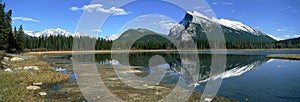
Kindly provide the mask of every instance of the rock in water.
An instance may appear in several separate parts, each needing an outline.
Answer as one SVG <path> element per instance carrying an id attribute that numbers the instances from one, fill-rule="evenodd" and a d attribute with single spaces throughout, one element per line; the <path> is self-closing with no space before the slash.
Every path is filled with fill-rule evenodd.
<path id="1" fill-rule="evenodd" d="M 47 96 L 47 93 L 45 92 L 39 92 L 39 95 L 43 96 Z"/>
<path id="2" fill-rule="evenodd" d="M 55 68 L 55 71 L 59 72 L 66 71 L 66 69 L 63 69 L 59 67 L 60 68 Z"/>
<path id="3" fill-rule="evenodd" d="M 12 62 L 19 62 L 25 60 L 23 58 L 15 57 L 14 57 L 9 60 Z"/>
<path id="4" fill-rule="evenodd" d="M 29 86 L 27 87 L 26 88 L 26 89 L 31 90 L 37 90 L 42 89 L 38 86 Z"/>

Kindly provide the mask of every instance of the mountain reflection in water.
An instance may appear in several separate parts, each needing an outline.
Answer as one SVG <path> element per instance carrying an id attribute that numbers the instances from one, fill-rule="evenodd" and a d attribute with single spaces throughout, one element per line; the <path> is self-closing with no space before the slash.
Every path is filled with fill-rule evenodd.
<path id="1" fill-rule="evenodd" d="M 185 79 L 186 84 L 191 85 L 198 85 L 206 82 L 210 79 L 216 79 L 221 78 L 221 79 L 239 76 L 255 68 L 256 67 L 261 65 L 269 60 L 268 58 L 267 58 L 263 55 L 238 55 L 234 54 L 230 55 L 224 55 L 222 56 L 227 56 L 226 63 L 226 70 L 220 73 L 214 75 L 210 75 L 212 55 L 208 54 L 200 54 L 198 55 L 199 59 L 199 64 L 198 69 L 190 69 L 187 67 L 183 67 L 182 64 L 183 62 L 191 65 L 196 63 L 193 59 L 189 59 L 189 56 L 194 54 L 182 54 L 180 55 L 176 53 L 134 53 L 129 55 L 129 64 L 132 66 L 141 66 L 140 70 L 146 73 L 147 74 L 152 74 L 150 73 L 156 69 L 150 69 L 149 66 L 149 61 L 153 56 L 158 55 L 162 56 L 165 60 L 168 63 L 166 63 L 162 65 L 157 65 L 157 68 L 162 68 L 167 70 L 167 73 L 163 73 L 159 74 L 165 78 L 160 82 L 170 83 L 171 84 L 176 84 L 178 80 L 180 77 L 184 79 Z M 97 53 L 96 58 L 98 64 L 103 64 L 122 65 L 126 65 L 126 63 L 121 62 L 116 59 L 111 59 L 111 55 L 109 54 L 98 54 Z M 198 81 L 194 82 L 193 78 L 197 77 Z M 126 56 L 122 57 L 121 58 L 126 58 Z M 122 56 L 122 54 L 117 55 Z"/>

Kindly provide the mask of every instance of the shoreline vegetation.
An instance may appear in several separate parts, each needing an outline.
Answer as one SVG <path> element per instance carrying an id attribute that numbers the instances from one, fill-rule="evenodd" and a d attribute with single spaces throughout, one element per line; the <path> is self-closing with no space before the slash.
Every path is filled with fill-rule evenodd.
<path id="1" fill-rule="evenodd" d="M 47 92 L 43 89 L 42 88 L 47 86 L 61 83 L 65 82 L 70 79 L 70 75 L 64 74 L 54 71 L 53 67 L 48 64 L 47 62 L 36 59 L 24 59 L 19 57 L 15 57 L 9 56 L 6 54 L 1 54 L 1 64 L 2 68 L 0 71 L 0 101 L 9 101 L 13 102 L 24 101 L 44 101 L 44 99 L 43 98 L 47 96 Z"/>
<path id="2" fill-rule="evenodd" d="M 78 51 L 44 51 L 28 52 L 24 53 L 24 55 L 39 55 L 56 54 L 72 54 L 72 53 L 76 54 L 93 53 L 117 53 L 128 52 L 132 53 L 147 52 L 178 52 L 176 51 L 185 52 L 192 52 L 199 51 L 197 52 L 206 51 L 255 51 L 272 50 L 279 50 L 277 51 L 284 50 L 300 50 L 300 48 L 294 48 L 292 49 L 215 49 L 217 50 L 211 49 L 206 49 L 190 50 L 170 50 L 166 49 L 154 50 L 94 50 Z"/>

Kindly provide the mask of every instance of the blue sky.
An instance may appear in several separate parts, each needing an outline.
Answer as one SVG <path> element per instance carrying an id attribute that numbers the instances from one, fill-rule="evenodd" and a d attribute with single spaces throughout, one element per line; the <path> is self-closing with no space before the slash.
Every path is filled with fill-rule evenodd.
<path id="1" fill-rule="evenodd" d="M 117 34 L 130 27 L 149 27 L 151 29 L 161 33 L 167 33 L 169 25 L 177 23 L 184 17 L 185 11 L 179 7 L 175 5 L 157 0 L 140 0 L 121 7 L 114 7 L 114 5 L 105 5 L 105 3 L 95 3 L 91 5 L 92 0 L 3 0 L 7 5 L 6 9 L 12 9 L 14 18 L 13 25 L 16 26 L 23 25 L 25 30 L 36 31 L 40 31 L 51 28 L 62 28 L 74 33 L 76 30 L 77 25 L 83 12 L 91 13 L 96 12 L 103 15 L 112 14 L 100 29 L 94 29 L 89 33 L 95 33 L 103 37 L 113 34 Z M 281 38 L 285 38 L 300 37 L 300 25 L 299 21 L 300 15 L 300 0 L 206 0 L 206 1 L 212 9 L 217 18 L 222 18 L 239 21 L 243 23 L 251 26 L 273 36 Z M 110 0 L 97 0 L 104 2 L 110 2 Z M 189 5 L 193 6 L 193 2 Z M 157 22 L 156 26 L 153 22 Z M 151 25 L 152 22 L 154 25 Z"/>

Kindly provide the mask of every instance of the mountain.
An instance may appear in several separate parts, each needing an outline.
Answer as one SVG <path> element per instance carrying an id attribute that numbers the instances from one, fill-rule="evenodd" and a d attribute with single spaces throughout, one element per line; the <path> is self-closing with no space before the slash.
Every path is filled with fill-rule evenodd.
<path id="1" fill-rule="evenodd" d="M 45 36 L 49 36 L 53 35 L 51 36 L 56 36 L 60 35 L 68 37 L 71 36 L 85 36 L 85 34 L 78 32 L 77 32 L 73 34 L 69 32 L 66 30 L 59 28 L 55 28 L 57 29 L 47 29 L 43 31 L 38 32 L 30 31 L 26 31 L 25 29 L 24 33 L 30 36 L 35 37 Z"/>
<path id="2" fill-rule="evenodd" d="M 275 40 L 266 34 L 242 23 L 237 21 L 233 21 L 225 19 L 222 19 L 210 18 L 199 13 L 195 11 L 191 12 L 188 11 L 185 16 L 183 20 L 172 28 L 170 30 L 169 36 L 170 36 L 178 40 L 185 41 L 187 41 L 192 39 L 199 40 L 207 40 L 206 34 L 202 25 L 208 26 L 209 25 L 213 25 L 215 24 L 220 25 L 223 31 L 226 42 L 239 41 L 247 41 L 251 42 L 255 41 L 266 42 L 274 42 Z"/>
<path id="3" fill-rule="evenodd" d="M 120 35 L 118 34 L 111 34 L 113 35 L 106 36 L 105 39 L 108 40 L 114 40 L 118 39 Z"/>
<path id="4" fill-rule="evenodd" d="M 166 35 L 157 33 L 153 31 L 147 29 L 139 28 L 137 29 L 130 29 L 121 34 L 118 39 L 115 40 L 120 41 L 124 41 L 122 40 L 128 41 L 145 42 L 169 42 L 169 40 L 175 41 L 175 39 L 173 39 Z M 138 38 L 140 39 L 135 39 Z"/>

